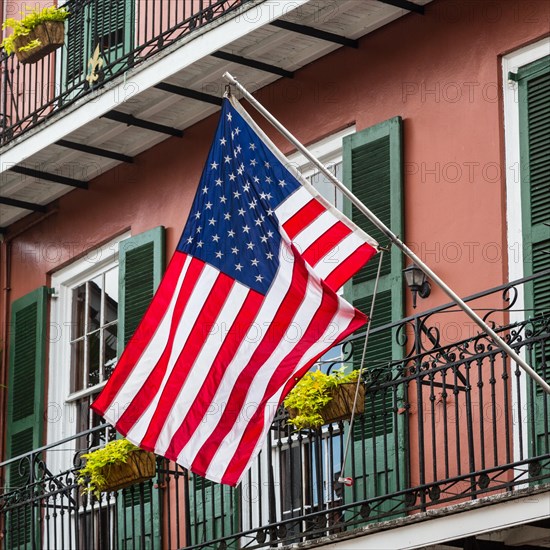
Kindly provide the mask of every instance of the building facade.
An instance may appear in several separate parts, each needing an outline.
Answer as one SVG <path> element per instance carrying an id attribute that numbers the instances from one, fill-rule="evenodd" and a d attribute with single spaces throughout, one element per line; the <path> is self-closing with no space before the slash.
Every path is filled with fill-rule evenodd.
<path id="1" fill-rule="evenodd" d="M 293 432 L 281 410 L 255 464 L 237 489 L 211 483 L 159 458 L 155 479 L 97 498 L 84 495 L 76 480 L 83 453 L 117 436 L 89 409 L 143 315 L 183 229 L 212 139 L 226 83 L 221 75 L 229 70 L 372 210 L 477 311 L 546 379 L 550 355 L 550 5 L 543 0 L 141 0 L 69 0 L 64 45 L 31 66 L 2 53 L 0 95 L 1 354 L 1 545 L 6 548 L 249 548 L 328 545 L 337 548 L 544 548 L 550 539 L 550 472 L 549 399 L 432 283 L 430 295 L 414 301 L 402 274 L 408 263 L 395 247 L 384 253 L 366 362 L 365 411 L 354 424 L 347 468 L 341 472 L 348 423 L 335 423 L 317 431 Z M 328 199 L 384 245 L 388 242 L 281 136 L 261 123 L 289 160 Z M 344 295 L 366 313 L 374 296 L 377 264 L 375 259 L 343 288 Z M 360 364 L 364 333 L 327 353 L 319 367 L 327 370 Z M 18 15 L 20 3 L 2 1 L 2 19 Z M 354 479 L 350 488 L 336 482 L 341 474 Z"/>

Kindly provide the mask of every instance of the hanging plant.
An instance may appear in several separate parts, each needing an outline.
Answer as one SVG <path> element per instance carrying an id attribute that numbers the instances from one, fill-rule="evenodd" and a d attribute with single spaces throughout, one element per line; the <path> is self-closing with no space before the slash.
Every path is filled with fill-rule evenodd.
<path id="1" fill-rule="evenodd" d="M 136 483 L 145 481 L 155 476 L 156 460 L 154 454 L 143 450 L 136 446 L 126 439 L 119 439 L 110 442 L 104 447 L 81 456 L 87 461 L 85 465 L 78 473 L 78 483 L 83 486 L 85 492 L 92 493 L 98 498 L 102 492 L 115 491 Z"/>
<path id="2" fill-rule="evenodd" d="M 355 370 L 348 374 L 344 373 L 344 366 L 328 375 L 319 370 L 308 372 L 296 385 L 287 396 L 283 402 L 289 413 L 290 418 L 288 422 L 298 429 L 309 428 L 318 428 L 325 424 L 350 418 L 352 410 L 359 370 Z M 360 384 L 356 413 L 360 414 L 364 412 L 364 386 Z"/>
<path id="3" fill-rule="evenodd" d="M 38 10 L 34 9 L 20 14 L 24 17 L 20 20 L 10 18 L 6 19 L 2 25 L 2 31 L 10 27 L 13 31 L 8 37 L 4 38 L 0 46 L 10 55 L 15 53 L 20 63 L 33 63 L 42 58 L 63 44 L 64 40 L 64 21 L 70 14 L 64 7 L 58 8 L 53 6 Z"/>

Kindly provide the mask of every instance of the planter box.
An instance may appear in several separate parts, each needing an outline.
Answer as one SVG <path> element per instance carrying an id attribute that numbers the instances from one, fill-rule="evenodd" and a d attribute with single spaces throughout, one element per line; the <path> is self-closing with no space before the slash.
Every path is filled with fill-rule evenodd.
<path id="1" fill-rule="evenodd" d="M 324 407 L 320 413 L 325 424 L 343 420 L 347 420 L 351 418 L 352 411 L 356 388 L 356 382 L 339 385 L 332 390 L 332 400 Z M 364 385 L 360 384 L 356 407 L 356 414 L 364 414 L 365 390 Z"/>
<path id="2" fill-rule="evenodd" d="M 34 28 L 28 35 L 19 37 L 15 41 L 15 52 L 19 62 L 24 64 L 29 63 L 33 63 L 41 59 L 59 47 L 64 43 L 64 21 L 47 21 Z M 20 48 L 25 46 L 37 38 L 41 43 L 41 45 L 28 51 L 20 51 Z"/>
<path id="3" fill-rule="evenodd" d="M 356 387 L 356 382 L 342 384 L 332 389 L 332 400 L 324 406 L 320 413 L 323 419 L 324 424 L 345 420 L 349 420 L 351 417 Z M 365 388 L 363 384 L 360 384 L 356 408 L 356 414 L 363 414 L 365 402 Z M 298 409 L 292 408 L 288 410 L 290 418 L 295 418 L 299 413 Z"/>
<path id="4" fill-rule="evenodd" d="M 135 484 L 151 479 L 156 474 L 156 459 L 155 454 L 142 450 L 137 450 L 131 452 L 126 463 L 113 464 L 105 467 L 103 474 L 106 481 L 106 485 L 101 492 L 107 492 L 116 491 Z"/>

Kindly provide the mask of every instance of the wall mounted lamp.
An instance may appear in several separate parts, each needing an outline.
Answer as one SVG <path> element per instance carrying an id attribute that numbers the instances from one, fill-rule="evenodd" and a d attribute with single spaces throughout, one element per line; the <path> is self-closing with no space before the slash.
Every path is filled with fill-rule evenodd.
<path id="1" fill-rule="evenodd" d="M 412 293 L 413 299 L 413 308 L 416 309 L 416 304 L 417 294 L 423 299 L 429 296 L 431 292 L 431 286 L 425 273 L 417 266 L 413 263 L 403 270 L 406 282 Z"/>

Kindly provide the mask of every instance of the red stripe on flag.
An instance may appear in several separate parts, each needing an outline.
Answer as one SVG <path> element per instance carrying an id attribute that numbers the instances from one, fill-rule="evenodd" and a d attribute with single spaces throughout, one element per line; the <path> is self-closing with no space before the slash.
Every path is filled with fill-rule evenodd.
<path id="1" fill-rule="evenodd" d="M 336 223 L 324 233 L 318 237 L 316 241 L 311 244 L 304 252 L 302 256 L 309 265 L 314 266 L 327 254 L 333 249 L 335 248 L 338 243 L 352 232 L 350 228 L 340 221 Z"/>
<path id="2" fill-rule="evenodd" d="M 289 288 L 261 342 L 252 355 L 246 366 L 242 371 L 234 385 L 218 424 L 208 439 L 198 453 L 191 467 L 192 471 L 205 472 L 217 450 L 227 433 L 233 426 L 242 408 L 251 383 L 265 362 L 279 344 L 291 322 L 304 297 L 307 286 L 307 273 L 302 262 L 297 256 L 293 268 L 292 281 Z"/>
<path id="3" fill-rule="evenodd" d="M 237 449 L 226 469 L 222 482 L 231 485 L 236 485 L 246 467 L 262 433 L 264 425 L 265 408 L 271 398 L 286 382 L 303 356 L 319 339 L 324 333 L 327 327 L 333 319 L 338 309 L 338 301 L 334 293 L 327 288 L 323 288 L 322 300 L 305 332 L 299 342 L 281 362 L 270 379 L 262 398 L 248 423 Z M 309 362 L 310 366 L 323 352 L 321 352 Z"/>
<path id="4" fill-rule="evenodd" d="M 170 321 L 170 329 L 168 339 L 162 354 L 157 363 L 146 380 L 143 380 L 141 388 L 133 398 L 130 405 L 122 415 L 116 425 L 117 430 L 123 434 L 126 434 L 146 410 L 160 388 L 165 375 L 173 347 L 175 335 L 190 297 L 199 279 L 205 265 L 203 261 L 193 258 L 185 275 Z M 169 289 L 173 295 L 174 289 Z"/>
<path id="5" fill-rule="evenodd" d="M 205 331 L 209 331 L 216 320 L 234 283 L 234 279 L 220 272 L 215 282 L 180 353 L 163 391 L 146 433 L 140 444 L 141 447 L 147 450 L 154 450 L 159 435 L 164 425 L 172 407 L 180 391 L 197 356 L 205 342 Z"/>
<path id="6" fill-rule="evenodd" d="M 334 290 L 338 289 L 356 273 L 377 251 L 370 245 L 365 243 L 343 261 L 339 263 L 337 267 L 325 278 L 325 283 Z"/>
<path id="7" fill-rule="evenodd" d="M 114 400 L 138 361 L 158 327 L 168 308 L 173 295 L 173 290 L 176 285 L 188 255 L 176 251 L 167 268 L 156 295 L 150 304 L 147 310 L 110 377 L 109 382 L 91 406 L 96 413 L 103 416 L 112 405 Z"/>
<path id="8" fill-rule="evenodd" d="M 303 207 L 283 224 L 284 229 L 291 240 L 308 225 L 315 220 L 318 216 L 326 211 L 326 208 L 317 200 L 314 198 Z"/>
<path id="9" fill-rule="evenodd" d="M 355 314 L 348 327 L 335 341 L 332 347 L 338 344 L 348 336 L 361 327 L 367 322 L 368 318 L 365 314 L 355 308 Z M 286 383 L 281 395 L 278 405 L 281 405 L 284 399 L 289 392 L 308 371 L 314 362 L 314 361 L 303 367 Z"/>
<path id="10" fill-rule="evenodd" d="M 227 334 L 221 347 L 216 356 L 209 371 L 205 375 L 205 380 L 198 391 L 189 411 L 174 434 L 164 456 L 176 460 L 181 451 L 200 424 L 211 407 L 220 383 L 231 361 L 241 344 L 256 316 L 264 299 L 263 295 L 251 289 L 241 307 L 239 312 Z"/>

